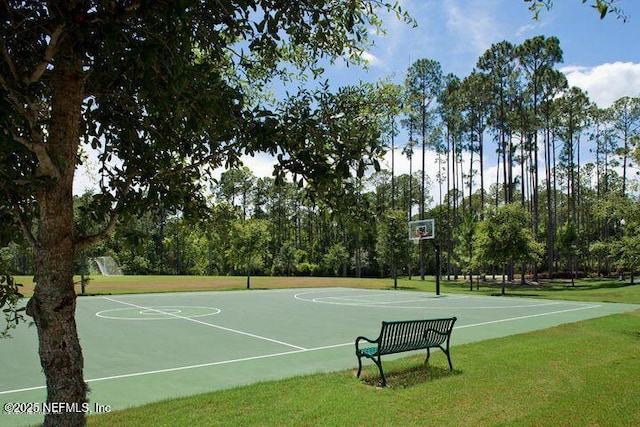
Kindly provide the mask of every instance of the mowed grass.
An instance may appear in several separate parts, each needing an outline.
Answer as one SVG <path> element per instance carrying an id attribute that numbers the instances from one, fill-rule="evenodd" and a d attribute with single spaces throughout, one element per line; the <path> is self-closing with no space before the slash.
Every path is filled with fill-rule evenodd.
<path id="1" fill-rule="evenodd" d="M 85 292 L 89 295 L 164 292 L 185 292 L 223 290 L 246 290 L 246 277 L 236 276 L 91 276 Z M 584 279 L 575 282 L 575 287 L 567 280 L 520 285 L 519 283 L 508 284 L 506 291 L 507 296 L 585 301 L 640 303 L 640 285 L 631 285 L 629 281 L 620 281 L 616 279 Z M 392 279 L 324 277 L 282 277 L 256 276 L 251 278 L 251 289 L 271 289 L 321 287 L 350 287 L 374 289 L 389 289 L 393 287 Z M 432 275 L 421 281 L 418 276 L 411 279 L 403 278 L 398 280 L 398 289 L 417 291 L 435 292 L 435 281 Z M 441 280 L 441 293 L 469 293 L 469 283 L 461 277 L 457 280 Z M 501 283 L 497 282 L 486 282 L 474 283 L 472 294 L 489 295 L 496 295 L 500 293 Z M 22 293 L 27 297 L 33 295 L 33 276 L 15 276 L 16 282 L 22 284 Z M 77 293 L 81 293 L 79 276 L 74 278 Z"/>
<path id="2" fill-rule="evenodd" d="M 640 304 L 640 284 L 631 284 L 628 277 L 626 280 L 610 279 L 581 279 L 572 284 L 570 280 L 560 280 L 548 281 L 534 284 L 528 283 L 523 285 L 519 283 L 507 284 L 506 289 L 506 296 L 583 301 L 592 302 L 632 303 Z M 474 282 L 472 293 L 486 295 L 500 295 L 501 285 L 500 281 L 486 282 L 481 281 L 477 290 L 477 282 Z M 446 281 L 443 286 L 444 292 L 469 292 L 469 282 L 461 279 L 456 281 Z M 636 278 L 635 283 L 640 283 L 640 278 Z"/>
<path id="3" fill-rule="evenodd" d="M 496 426 L 640 426 L 640 386 L 640 311 L 570 324 L 536 332 L 452 347 L 454 373 L 449 372 L 444 355 L 435 351 L 430 365 L 424 365 L 422 354 L 383 363 L 388 377 L 389 388 L 381 389 L 375 386 L 378 376 L 374 364 L 367 363 L 363 380 L 357 379 L 353 370 L 300 377 L 161 402 L 88 418 L 90 426 L 285 426 L 370 426 Z"/>
<path id="4" fill-rule="evenodd" d="M 135 293 L 170 292 L 184 292 L 230 290 L 242 290 L 247 288 L 247 278 L 239 276 L 130 276 L 91 276 L 86 289 L 86 295 L 124 294 Z M 321 287 L 389 288 L 392 282 L 388 279 L 321 277 L 288 277 L 254 276 L 250 280 L 251 289 L 271 289 Z M 16 283 L 22 284 L 21 292 L 26 296 L 32 296 L 34 284 L 32 276 L 15 276 Z M 76 276 L 74 280 L 76 291 L 79 295 L 81 291 L 80 277 Z"/>

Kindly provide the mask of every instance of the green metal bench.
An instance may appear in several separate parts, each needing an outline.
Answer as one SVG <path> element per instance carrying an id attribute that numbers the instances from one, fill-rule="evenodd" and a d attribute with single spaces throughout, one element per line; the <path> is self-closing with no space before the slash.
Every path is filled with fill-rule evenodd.
<path id="1" fill-rule="evenodd" d="M 450 369 L 453 370 L 450 356 L 449 345 L 452 330 L 457 317 L 448 318 L 383 322 L 379 337 L 374 340 L 361 336 L 357 338 L 355 344 L 359 367 L 357 377 L 360 377 L 362 369 L 362 356 L 371 359 L 378 367 L 380 374 L 382 387 L 387 386 L 381 362 L 381 356 L 391 354 L 422 349 L 427 349 L 426 363 L 430 358 L 430 348 L 439 348 L 446 354 Z M 361 342 L 375 344 L 374 346 L 361 347 Z"/>

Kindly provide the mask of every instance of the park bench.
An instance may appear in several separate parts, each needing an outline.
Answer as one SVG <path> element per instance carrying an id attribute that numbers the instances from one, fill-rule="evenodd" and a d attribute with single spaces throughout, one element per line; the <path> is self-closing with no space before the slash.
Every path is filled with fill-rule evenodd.
<path id="1" fill-rule="evenodd" d="M 366 357 L 372 360 L 378 367 L 380 374 L 382 387 L 387 386 L 381 362 L 381 356 L 403 352 L 423 349 L 427 349 L 426 364 L 430 356 L 430 348 L 439 348 L 446 354 L 450 369 L 453 370 L 449 348 L 450 336 L 457 317 L 448 318 L 417 320 L 393 321 L 383 321 L 379 337 L 374 340 L 361 336 L 357 338 L 355 344 L 359 367 L 356 377 L 360 377 L 362 366 L 362 357 Z M 376 345 L 361 347 L 362 342 Z"/>

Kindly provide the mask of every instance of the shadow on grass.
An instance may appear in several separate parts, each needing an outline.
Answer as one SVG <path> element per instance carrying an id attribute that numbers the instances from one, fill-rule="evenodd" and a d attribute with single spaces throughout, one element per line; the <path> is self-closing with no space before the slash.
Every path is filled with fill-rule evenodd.
<path id="1" fill-rule="evenodd" d="M 583 279 L 577 280 L 573 286 L 568 279 L 559 280 L 521 283 L 520 280 L 504 283 L 505 291 L 517 292 L 517 296 L 541 296 L 540 292 L 575 291 L 585 291 L 601 289 L 615 289 L 624 288 L 637 285 L 639 283 L 630 283 L 630 281 L 622 281 L 615 279 Z M 480 291 L 495 290 L 501 289 L 503 285 L 502 281 L 496 280 L 479 281 Z M 469 289 L 469 281 L 448 281 L 446 286 L 456 289 L 465 290 Z M 490 296 L 500 296 L 501 293 L 492 292 Z M 474 282 L 473 290 L 477 290 L 478 283 Z"/>
<path id="2" fill-rule="evenodd" d="M 607 289 L 611 289 L 624 288 L 637 285 L 637 283 L 632 283 L 625 281 L 605 281 L 599 280 L 591 283 L 587 282 L 588 283 L 582 282 L 578 283 L 574 286 L 571 285 L 570 282 L 566 283 L 562 286 L 557 285 L 552 287 L 547 287 L 541 288 L 550 291 L 569 290 L 584 290 Z"/>
<path id="3" fill-rule="evenodd" d="M 447 367 L 433 366 L 425 363 L 409 366 L 403 369 L 398 368 L 385 370 L 387 388 L 409 388 L 421 384 L 461 374 L 462 371 L 455 369 L 452 371 Z M 376 366 L 372 366 L 362 372 L 365 373 L 360 380 L 365 384 L 372 387 L 380 387 L 380 383 L 381 379 Z"/>
<path id="4" fill-rule="evenodd" d="M 384 290 L 421 290 L 419 287 L 415 286 L 404 286 L 406 285 L 400 286 L 400 285 L 394 288 L 393 286 L 392 286 L 384 288 Z"/>
<path id="5" fill-rule="evenodd" d="M 100 296 L 110 295 L 114 295 L 112 293 L 108 292 L 96 292 L 94 293 L 78 293 L 77 296 L 78 297 Z"/>

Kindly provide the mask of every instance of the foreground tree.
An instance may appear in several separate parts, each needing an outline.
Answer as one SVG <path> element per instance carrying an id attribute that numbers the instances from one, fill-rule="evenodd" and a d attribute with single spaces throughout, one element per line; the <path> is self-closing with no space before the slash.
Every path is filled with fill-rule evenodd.
<path id="1" fill-rule="evenodd" d="M 522 45 L 516 47 L 515 52 L 518 58 L 520 67 L 524 71 L 524 75 L 527 81 L 525 95 L 531 114 L 527 116 L 531 121 L 528 125 L 528 131 L 532 133 L 533 140 L 528 143 L 529 159 L 533 156 L 531 171 L 533 175 L 532 191 L 533 217 L 532 229 L 536 238 L 539 227 L 539 214 L 540 210 L 539 203 L 539 146 L 538 139 L 539 131 L 543 128 L 542 123 L 541 105 L 551 94 L 546 93 L 549 89 L 553 90 L 553 86 L 548 86 L 549 75 L 553 73 L 553 67 L 564 59 L 558 38 L 552 37 L 537 36 L 526 40 Z M 534 267 L 534 281 L 538 281 L 538 269 Z M 524 183 L 524 173 L 522 177 Z"/>
<path id="2" fill-rule="evenodd" d="M 87 401 L 87 386 L 83 379 L 83 358 L 74 318 L 76 299 L 73 283 L 74 254 L 106 236 L 120 220 L 155 207 L 196 213 L 204 204 L 199 191 L 207 167 L 236 164 L 241 154 L 263 151 L 284 153 L 297 147 L 272 114 L 257 107 L 243 82 L 250 80 L 254 89 L 269 77 L 292 69 L 278 64 L 284 61 L 317 72 L 320 59 L 341 56 L 359 58 L 371 26 L 378 26 L 377 10 L 395 8 L 381 1 L 278 1 L 264 0 L 236 1 L 60 0 L 29 2 L 10 0 L 0 5 L 0 119 L 0 212 L 12 212 L 12 223 L 20 228 L 34 249 L 36 266 L 35 289 L 26 309 L 37 325 L 40 358 L 47 385 L 47 401 L 81 405 Z M 91 236 L 80 236 L 74 227 L 72 186 L 80 152 L 91 149 L 99 154 L 101 191 L 90 205 L 97 221 L 106 227 Z M 310 163 L 325 158 L 324 164 L 350 164 L 343 156 L 368 162 L 369 154 L 321 146 L 308 147 Z M 84 413 L 46 414 L 44 425 L 85 425 Z M 350 172 L 349 168 L 326 170 L 323 179 L 339 180 Z M 312 172 L 313 164 L 295 170 L 301 178 Z"/>
<path id="3" fill-rule="evenodd" d="M 9 330 L 16 327 L 24 318 L 24 307 L 20 307 L 20 300 L 23 296 L 20 291 L 20 284 L 17 284 L 12 276 L 2 273 L 0 276 L 0 309 L 3 313 L 6 326 L 2 330 L 0 327 L 0 339 L 9 337 Z"/>
<path id="4" fill-rule="evenodd" d="M 637 205 L 636 207 L 636 217 L 632 220 L 625 220 L 623 226 L 622 237 L 619 241 L 614 241 L 612 245 L 613 256 L 616 261 L 616 265 L 619 269 L 623 278 L 626 271 L 630 274 L 630 283 L 634 285 L 636 276 L 640 262 L 640 229 L 637 216 Z"/>
<path id="5" fill-rule="evenodd" d="M 558 253 L 561 258 L 565 260 L 565 271 L 570 275 L 572 286 L 575 286 L 576 270 L 577 242 L 578 244 L 578 233 L 575 226 L 572 222 L 568 221 L 562 226 L 557 228 L 555 242 Z"/>

